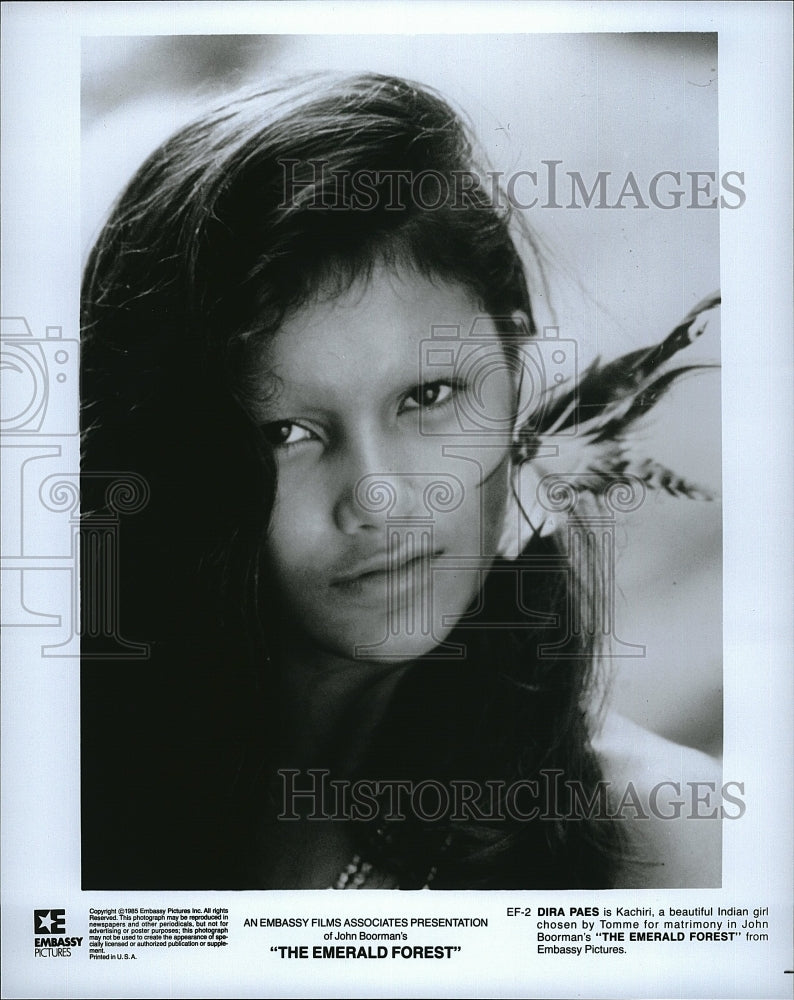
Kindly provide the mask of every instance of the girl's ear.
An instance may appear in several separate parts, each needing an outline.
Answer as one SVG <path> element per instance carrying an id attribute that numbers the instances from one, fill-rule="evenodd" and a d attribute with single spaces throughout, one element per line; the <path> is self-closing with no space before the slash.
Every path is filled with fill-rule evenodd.
<path id="1" fill-rule="evenodd" d="M 516 354 L 516 361 L 513 373 L 513 386 L 515 394 L 515 410 L 516 418 L 513 429 L 514 436 L 518 433 L 519 428 L 530 410 L 531 397 L 533 392 L 533 380 L 527 377 L 523 342 L 520 342 Z M 521 310 L 516 310 L 511 313 L 511 319 L 515 325 L 517 334 L 522 338 L 527 338 L 531 335 L 532 327 L 527 314 Z"/>
<path id="2" fill-rule="evenodd" d="M 511 313 L 511 318 L 516 325 L 518 332 L 525 336 L 529 336 L 531 332 L 531 325 L 527 314 L 521 310 L 516 310 Z"/>

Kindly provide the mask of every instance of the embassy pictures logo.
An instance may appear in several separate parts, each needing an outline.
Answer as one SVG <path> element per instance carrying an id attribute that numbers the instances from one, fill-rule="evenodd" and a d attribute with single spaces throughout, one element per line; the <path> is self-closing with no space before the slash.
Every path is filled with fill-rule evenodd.
<path id="1" fill-rule="evenodd" d="M 82 946 L 83 937 L 66 937 L 66 909 L 60 909 L 34 909 L 34 951 L 35 957 L 47 958 L 54 957 L 71 957 L 71 948 Z"/>

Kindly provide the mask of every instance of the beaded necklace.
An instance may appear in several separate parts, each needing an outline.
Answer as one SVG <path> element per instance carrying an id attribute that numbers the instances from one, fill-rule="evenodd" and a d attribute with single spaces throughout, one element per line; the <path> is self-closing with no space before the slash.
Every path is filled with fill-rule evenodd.
<path id="1" fill-rule="evenodd" d="M 335 882 L 331 888 L 338 890 L 361 889 L 373 882 L 376 878 L 380 878 L 381 884 L 376 888 L 391 889 L 399 889 L 400 885 L 393 877 L 378 871 L 370 862 L 364 861 L 360 854 L 355 854 L 351 860 L 340 872 Z M 433 864 L 429 869 L 420 888 L 429 889 L 431 884 L 437 876 L 438 864 Z M 449 834 L 437 852 L 439 859 L 449 847 L 453 836 Z M 380 828 L 377 835 L 384 837 L 384 831 Z"/>
<path id="2" fill-rule="evenodd" d="M 339 874 L 332 888 L 337 890 L 362 889 L 376 877 L 380 876 L 383 884 L 379 885 L 378 888 L 389 889 L 399 889 L 400 885 L 389 876 L 385 876 L 375 870 L 371 863 L 364 861 L 357 853 Z M 437 866 L 433 865 L 430 869 L 421 888 L 428 889 L 437 872 Z"/>

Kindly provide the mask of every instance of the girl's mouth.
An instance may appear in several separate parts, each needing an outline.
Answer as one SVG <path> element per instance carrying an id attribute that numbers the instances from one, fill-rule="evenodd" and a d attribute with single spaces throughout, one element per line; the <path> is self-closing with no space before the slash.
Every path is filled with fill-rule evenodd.
<path id="1" fill-rule="evenodd" d="M 443 554 L 442 549 L 432 552 L 423 552 L 413 555 L 404 551 L 400 553 L 380 553 L 354 566 L 352 570 L 333 579 L 331 583 L 333 588 L 350 596 L 370 596 L 382 602 L 385 598 L 394 599 L 397 606 L 402 603 L 402 597 L 413 592 L 426 591 L 429 587 L 433 561 Z"/>

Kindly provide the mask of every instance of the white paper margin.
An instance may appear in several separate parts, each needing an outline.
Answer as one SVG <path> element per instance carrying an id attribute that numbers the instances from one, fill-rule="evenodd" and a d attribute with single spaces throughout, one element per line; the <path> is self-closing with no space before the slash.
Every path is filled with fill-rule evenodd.
<path id="1" fill-rule="evenodd" d="M 504 916 L 506 905 L 540 899 L 533 893 L 442 894 L 341 897 L 306 893 L 178 893 L 179 905 L 229 905 L 233 946 L 200 958 L 179 951 L 126 963 L 88 962 L 85 945 L 78 959 L 36 961 L 32 955 L 32 908 L 66 906 L 72 934 L 86 934 L 88 906 L 157 905 L 158 894 L 81 893 L 79 886 L 79 699 L 77 663 L 33 661 L 25 629 L 5 629 L 3 641 L 3 997 L 176 996 L 521 996 L 784 997 L 791 992 L 791 955 L 792 827 L 792 499 L 791 148 L 791 11 L 788 5 L 731 3 L 305 4 L 152 4 L 8 3 L 3 5 L 3 315 L 24 315 L 37 335 L 55 322 L 75 337 L 80 266 L 79 157 L 80 35 L 218 32 L 303 32 L 459 32 L 676 30 L 720 32 L 720 167 L 745 171 L 747 204 L 721 218 L 724 527 L 725 775 L 746 781 L 747 816 L 724 826 L 723 889 L 706 892 L 669 891 L 641 893 L 646 905 L 699 905 L 707 895 L 722 905 L 770 905 L 771 939 L 767 945 L 636 949 L 621 960 L 539 961 L 527 930 Z M 486 914 L 491 928 L 442 935 L 466 947 L 451 962 L 340 963 L 278 960 L 258 935 L 240 932 L 243 916 L 377 914 Z M 583 893 L 553 893 L 558 900 L 585 902 Z M 4 482 L 4 518 L 15 513 Z M 64 441 L 64 459 L 77 463 L 70 442 Z"/>

